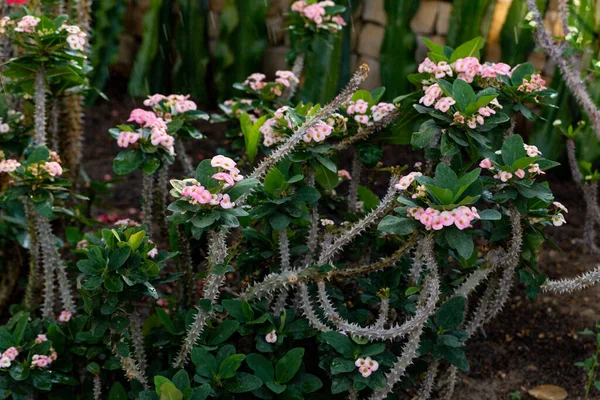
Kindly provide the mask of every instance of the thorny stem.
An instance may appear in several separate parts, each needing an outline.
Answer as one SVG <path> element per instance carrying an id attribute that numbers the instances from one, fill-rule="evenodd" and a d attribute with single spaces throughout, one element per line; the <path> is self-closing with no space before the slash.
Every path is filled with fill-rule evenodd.
<path id="1" fill-rule="evenodd" d="M 285 229 L 278 232 L 279 246 L 281 262 L 281 270 L 286 271 L 290 269 L 291 263 L 290 265 L 291 258 L 290 254 L 289 241 L 287 234 L 287 230 Z"/>
<path id="2" fill-rule="evenodd" d="M 547 280 L 541 287 L 542 291 L 549 292 L 558 293 L 560 294 L 583 290 L 600 282 L 600 266 L 593 269 L 573 278 L 566 278 L 558 280 Z"/>
<path id="3" fill-rule="evenodd" d="M 300 81 L 304 67 L 305 55 L 301 53 L 297 55 L 292 68 L 292 72 Z M 292 83 L 292 84 L 287 95 L 288 100 L 294 96 L 296 92 L 298 87 L 298 83 Z"/>
<path id="4" fill-rule="evenodd" d="M 439 361 L 432 360 L 430 364 L 426 373 L 425 379 L 422 384 L 418 397 L 419 400 L 425 400 L 429 399 L 433 391 L 433 389 L 437 375 L 439 366 Z"/>
<path id="5" fill-rule="evenodd" d="M 262 160 L 249 177 L 259 179 L 263 177 L 270 168 L 291 152 L 302 139 L 305 133 L 319 122 L 328 117 L 344 104 L 345 104 L 368 74 L 370 68 L 364 63 L 353 76 L 344 90 L 330 103 L 321 109 L 308 119 L 297 129 L 295 133 L 291 136 L 269 155 L 270 156 Z M 246 195 L 239 197 L 236 203 L 239 205 L 245 204 Z"/>
<path id="6" fill-rule="evenodd" d="M 40 268 L 41 261 L 40 258 L 40 246 L 37 233 L 35 220 L 36 214 L 34 207 L 30 204 L 28 200 L 24 199 L 24 203 L 27 221 L 27 225 L 29 237 L 29 255 L 30 253 L 29 267 L 28 282 L 25 293 L 25 306 L 28 311 L 32 311 L 35 306 L 35 294 L 38 284 L 38 275 Z"/>
<path id="7" fill-rule="evenodd" d="M 356 213 L 358 209 L 358 188 L 360 184 L 361 179 L 362 165 L 359 155 L 358 150 L 354 149 L 352 158 L 351 173 L 351 180 L 349 185 L 347 201 L 348 203 L 348 209 L 350 213 Z"/>
<path id="8" fill-rule="evenodd" d="M 355 276 L 361 274 L 375 272 L 394 265 L 397 262 L 412 248 L 417 241 L 418 237 L 416 234 L 410 237 L 403 245 L 390 256 L 373 263 L 345 269 L 335 269 L 330 273 L 330 277 L 344 277 Z"/>
<path id="9" fill-rule="evenodd" d="M 358 131 L 357 134 L 347 138 L 337 143 L 332 147 L 331 152 L 338 151 L 348 148 L 351 145 L 359 141 L 363 141 L 369 138 L 373 134 L 379 131 L 387 126 L 393 122 L 399 117 L 400 113 L 400 109 L 395 109 L 384 116 L 381 120 L 376 122 L 372 125 L 368 126 L 361 126 Z"/>
<path id="10" fill-rule="evenodd" d="M 144 343 L 142 328 L 142 324 L 139 316 L 137 311 L 135 310 L 130 316 L 130 332 L 134 349 L 135 356 L 140 369 L 143 374 L 145 374 L 147 369 L 147 358 L 145 350 Z"/>
<path id="11" fill-rule="evenodd" d="M 535 40 L 537 45 L 542 48 L 545 52 L 559 68 L 566 83 L 576 100 L 583 108 L 592 122 L 596 134 L 600 139 L 600 111 L 596 106 L 575 68 L 568 63 L 569 58 L 564 56 L 564 52 L 559 46 L 555 44 L 552 37 L 545 27 L 543 20 L 536 3 L 536 0 L 527 0 L 528 7 L 533 14 L 533 20 L 537 22 L 537 27 L 534 34 Z M 563 24 L 566 17 L 562 16 Z"/>
<path id="12" fill-rule="evenodd" d="M 157 190 L 155 191 L 157 199 L 157 207 L 159 214 L 159 220 L 162 239 L 163 241 L 168 242 L 169 234 L 169 222 L 167 218 L 168 188 L 168 173 L 169 165 L 163 162 L 163 166 L 159 169 L 157 179 Z"/>
<path id="13" fill-rule="evenodd" d="M 52 101 L 50 109 L 49 128 L 50 145 L 54 151 L 58 151 L 59 147 L 58 145 L 59 125 L 59 112 L 60 114 L 58 100 L 59 99 L 55 98 Z M 68 167 L 71 168 L 71 166 Z"/>
<path id="14" fill-rule="evenodd" d="M 180 350 L 173 364 L 173 368 L 183 368 L 187 362 L 193 347 L 198 339 L 204 328 L 208 319 L 212 317 L 213 311 L 208 312 L 197 306 L 198 311 L 192 324 L 188 329 L 187 333 Z M 210 269 L 224 262 L 227 254 L 227 245 L 225 239 L 225 232 L 213 231 L 208 232 L 208 260 Z M 204 292 L 204 298 L 210 301 L 212 306 L 217 302 L 219 295 L 219 290 L 225 279 L 224 275 L 217 274 L 210 272 L 206 278 Z"/>
<path id="15" fill-rule="evenodd" d="M 34 125 L 35 132 L 34 137 L 34 146 L 46 146 L 46 90 L 45 73 L 42 67 L 36 75 L 35 86 L 35 96 L 34 98 L 35 102 Z"/>
<path id="16" fill-rule="evenodd" d="M 94 400 L 101 400 L 102 398 L 102 385 L 101 380 L 99 375 L 95 375 L 93 379 L 93 390 Z"/>
<path id="17" fill-rule="evenodd" d="M 80 95 L 71 95 L 64 98 L 64 104 L 66 112 L 64 127 L 66 142 L 66 148 L 64 154 L 66 158 L 67 164 L 73 175 L 75 184 L 77 184 L 80 172 L 84 133 L 83 131 L 84 119 L 83 104 L 84 98 Z"/>
<path id="18" fill-rule="evenodd" d="M 143 172 L 142 175 L 142 224 L 145 225 L 149 236 L 152 236 L 152 230 L 153 219 L 152 215 L 153 201 L 153 175 L 150 175 Z"/>
<path id="19" fill-rule="evenodd" d="M 191 253 L 190 243 L 181 226 L 177 226 L 179 241 L 179 254 L 178 258 L 180 270 L 183 274 L 182 285 L 183 283 L 182 300 L 186 308 L 190 307 L 193 301 L 193 273 Z"/>
<path id="20" fill-rule="evenodd" d="M 336 238 L 332 244 L 322 250 L 317 265 L 324 265 L 330 262 L 334 255 L 350 242 L 364 230 L 381 216 L 387 212 L 390 206 L 394 201 L 397 190 L 394 186 L 397 182 L 397 178 L 393 177 L 390 180 L 388 191 L 377 208 L 373 210 L 362 219 L 354 224 L 348 229 Z"/>
<path id="21" fill-rule="evenodd" d="M 112 348 L 113 354 L 119 358 L 121 365 L 121 367 L 125 373 L 125 375 L 129 380 L 134 379 L 138 380 L 146 390 L 149 389 L 147 379 L 144 372 L 140 368 L 140 367 L 134 358 L 129 356 L 125 357 L 120 355 L 117 349 L 117 343 L 114 343 Z M 124 341 L 122 337 L 119 343 L 122 343 L 129 347 Z M 115 331 L 111 330 L 112 335 L 117 333 Z"/>
<path id="22" fill-rule="evenodd" d="M 189 177 L 193 177 L 195 175 L 195 171 L 193 166 L 191 157 L 186 153 L 185 147 L 184 143 L 182 139 L 178 137 L 175 141 L 175 147 L 178 159 L 179 159 L 184 170 L 185 175 Z"/>
<path id="23" fill-rule="evenodd" d="M 420 321 L 411 329 L 407 343 L 403 348 L 401 356 L 397 360 L 392 367 L 389 373 L 386 374 L 386 384 L 384 388 L 374 392 L 370 399 L 373 400 L 384 400 L 393 389 L 394 385 L 399 382 L 404 375 L 407 369 L 418 355 L 418 350 L 422 333 L 427 319 Z M 437 275 L 437 265 L 435 269 L 431 269 L 430 274 L 426 279 L 425 285 L 429 287 L 433 284 L 436 289 L 437 287 L 438 294 L 433 302 L 433 309 L 439 297 L 439 279 Z M 427 308 L 432 302 L 431 298 L 424 291 L 420 294 L 417 306 L 417 310 Z"/>

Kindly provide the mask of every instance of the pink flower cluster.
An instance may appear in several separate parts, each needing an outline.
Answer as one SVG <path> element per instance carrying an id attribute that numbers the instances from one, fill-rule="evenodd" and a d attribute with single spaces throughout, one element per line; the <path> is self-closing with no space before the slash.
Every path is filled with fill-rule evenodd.
<path id="1" fill-rule="evenodd" d="M 41 20 L 39 17 L 35 17 L 30 15 L 27 15 L 22 17 L 20 21 L 17 24 L 17 26 L 14 30 L 18 32 L 33 33 L 35 28 Z"/>
<path id="2" fill-rule="evenodd" d="M 155 247 L 153 248 L 147 252 L 147 257 L 151 258 L 155 258 L 158 253 L 158 249 L 159 248 Z M 155 243 L 151 240 L 148 240 L 148 243 L 153 244 L 151 243 Z"/>
<path id="3" fill-rule="evenodd" d="M 288 88 L 293 85 L 297 85 L 299 83 L 299 79 L 295 76 L 293 72 L 288 70 L 279 70 L 275 72 L 276 77 L 275 82 L 280 84 Z"/>
<path id="4" fill-rule="evenodd" d="M 434 74 L 435 78 L 440 79 L 449 76 L 454 76 L 453 69 L 457 74 L 457 78 L 461 79 L 470 84 L 478 75 L 482 78 L 496 78 L 500 75 L 505 76 L 510 76 L 512 72 L 510 66 L 504 63 L 491 63 L 481 64 L 477 58 L 473 57 L 467 57 L 456 60 L 454 63 L 449 64 L 443 60 L 437 63 L 427 58 L 418 66 L 418 73 L 430 73 Z"/>
<path id="5" fill-rule="evenodd" d="M 487 158 L 482 160 L 479 164 L 480 168 L 487 169 L 490 171 L 495 173 L 493 177 L 503 182 L 507 182 L 514 177 L 512 172 L 500 169 L 494 162 Z M 545 174 L 545 172 L 541 170 L 538 163 L 532 163 L 524 169 L 518 169 L 514 172 L 514 176 L 520 179 L 524 179 L 527 173 L 531 174 L 530 178 L 532 179 L 536 176 Z M 525 149 L 528 157 L 537 157 L 542 155 L 541 151 L 536 146 L 524 144 Z M 501 154 L 500 150 L 497 154 Z"/>
<path id="6" fill-rule="evenodd" d="M 0 163 L 0 173 L 5 172 L 14 172 L 21 164 L 16 160 L 12 159 L 8 159 L 6 160 L 1 160 Z"/>
<path id="7" fill-rule="evenodd" d="M 172 94 L 168 96 L 165 96 L 161 94 L 155 94 L 146 99 L 143 103 L 144 105 L 150 107 L 154 107 L 158 105 L 163 101 L 165 101 L 164 105 L 170 109 L 170 112 L 164 116 L 165 119 L 170 120 L 171 115 L 183 114 L 188 111 L 196 110 L 197 106 L 195 102 L 189 100 L 190 95 L 186 95 Z M 155 113 L 160 110 L 155 109 Z"/>
<path id="8" fill-rule="evenodd" d="M 174 154 L 174 137 L 167 133 L 168 126 L 164 120 L 156 115 L 154 112 L 141 109 L 133 109 L 127 122 L 135 122 L 145 128 L 150 128 L 151 130 L 150 140 L 153 146 L 163 146 L 170 154 Z M 124 147 L 138 140 L 139 138 L 130 137 L 124 135 L 122 131 L 119 135 L 118 142 L 119 146 Z M 125 140 L 126 137 L 127 143 Z"/>
<path id="9" fill-rule="evenodd" d="M 335 6 L 335 2 L 330 0 L 322 1 L 308 5 L 307 1 L 301 0 L 292 3 L 291 10 L 298 13 L 305 18 L 315 23 L 317 27 L 337 32 L 341 27 L 346 26 L 346 22 L 344 20 L 339 14 L 335 15 L 327 15 L 326 7 L 330 7 Z M 334 24 L 329 24 L 326 22 L 331 22 Z"/>
<path id="10" fill-rule="evenodd" d="M 267 84 L 268 83 L 263 81 L 267 78 L 264 74 L 260 73 L 253 73 L 242 83 L 246 86 L 249 86 L 252 90 L 259 91 L 263 89 Z"/>
<path id="11" fill-rule="evenodd" d="M 369 108 L 369 104 L 365 100 L 360 99 L 355 102 L 351 101 L 345 110 L 348 115 L 354 115 L 354 120 L 363 125 L 372 125 L 374 120 L 376 122 L 381 120 L 396 108 L 393 104 L 382 102 L 375 105 Z M 371 115 L 368 114 L 370 109 Z"/>
<path id="12" fill-rule="evenodd" d="M 479 219 L 480 217 L 476 208 L 472 207 L 461 206 L 450 211 L 440 211 L 430 207 L 426 209 L 419 207 L 411 207 L 407 209 L 407 215 L 422 223 L 428 231 L 432 229 L 437 231 L 449 226 L 455 225 L 460 231 L 471 226 L 471 222 L 475 219 Z"/>
<path id="13" fill-rule="evenodd" d="M 50 350 L 51 352 L 49 356 L 34 354 L 32 357 L 31 368 L 44 368 L 48 366 L 54 361 L 57 359 L 57 355 L 56 351 L 52 348 Z"/>
<path id="14" fill-rule="evenodd" d="M 462 125 L 466 123 L 467 126 L 472 129 L 476 129 L 478 125 L 484 125 L 485 121 L 484 117 L 489 117 L 492 115 L 496 114 L 496 110 L 489 106 L 485 106 L 479 108 L 477 113 L 467 117 L 467 116 L 457 111 L 453 114 L 453 121 L 450 125 Z M 499 109 L 503 108 L 497 99 L 493 99 L 489 104 L 490 104 Z"/>
<path id="15" fill-rule="evenodd" d="M 235 206 L 228 194 L 212 193 L 193 178 L 184 180 L 185 186 L 181 189 L 180 193 L 182 197 L 187 199 L 192 204 L 207 204 L 215 206 L 219 206 L 224 209 L 229 209 Z M 231 187 L 238 181 L 245 179 L 236 167 L 236 163 L 231 159 L 218 154 L 211 161 L 211 166 L 218 168 L 222 170 L 213 175 L 212 178 L 224 182 L 223 188 Z"/>
<path id="16" fill-rule="evenodd" d="M 79 26 L 73 25 L 65 25 L 63 24 L 59 30 L 65 30 L 69 33 L 66 40 L 69 45 L 71 49 L 75 50 L 84 51 L 87 43 L 87 34 L 81 30 Z"/>
<path id="17" fill-rule="evenodd" d="M 415 177 L 423 176 L 421 172 L 412 172 L 407 175 L 402 177 L 399 181 L 395 186 L 396 189 L 400 191 L 404 191 L 405 190 L 415 181 Z"/>
<path id="18" fill-rule="evenodd" d="M 312 141 L 316 142 L 316 143 L 324 141 L 333 131 L 333 127 L 329 125 L 322 121 L 318 121 L 314 127 L 309 128 L 303 137 L 304 142 L 309 143 Z"/>
<path id="19" fill-rule="evenodd" d="M 119 147 L 126 148 L 131 144 L 133 144 L 137 142 L 141 136 L 137 133 L 133 132 L 121 131 L 117 139 L 117 143 Z"/>
<path id="20" fill-rule="evenodd" d="M 41 166 L 47 173 L 53 177 L 59 176 L 63 174 L 63 170 L 61 166 L 58 162 L 52 161 L 41 165 Z"/>
<path id="21" fill-rule="evenodd" d="M 274 129 L 274 127 L 278 126 L 278 122 L 276 118 L 267 119 L 259 129 L 260 132 L 263 136 L 263 143 L 266 147 L 270 147 L 274 144 L 285 141 L 286 137 L 282 134 Z"/>
<path id="22" fill-rule="evenodd" d="M 541 91 L 547 89 L 545 85 L 545 79 L 541 78 L 540 74 L 532 74 L 529 80 L 523 78 L 523 83 L 517 89 L 522 92 L 531 93 Z"/>
<path id="23" fill-rule="evenodd" d="M 373 119 L 373 121 L 377 122 L 383 119 L 388 114 L 396 109 L 396 106 L 391 103 L 381 102 L 371 107 L 371 115 Z"/>
<path id="24" fill-rule="evenodd" d="M 9 368 L 11 365 L 12 361 L 14 361 L 20 352 L 14 347 L 10 347 L 2 353 L 0 355 L 0 369 Z"/>
<path id="25" fill-rule="evenodd" d="M 379 366 L 377 361 L 373 360 L 369 357 L 364 358 L 359 358 L 355 361 L 355 365 L 358 369 L 361 374 L 365 378 L 369 376 L 374 372 L 378 370 Z"/>

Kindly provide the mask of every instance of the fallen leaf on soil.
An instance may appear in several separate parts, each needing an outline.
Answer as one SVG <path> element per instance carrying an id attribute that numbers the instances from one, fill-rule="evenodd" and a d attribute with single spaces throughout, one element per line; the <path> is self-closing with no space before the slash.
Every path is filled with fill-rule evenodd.
<path id="1" fill-rule="evenodd" d="M 534 398 L 540 400 L 565 400 L 568 395 L 565 389 L 554 385 L 541 385 L 529 390 L 528 394 Z"/>

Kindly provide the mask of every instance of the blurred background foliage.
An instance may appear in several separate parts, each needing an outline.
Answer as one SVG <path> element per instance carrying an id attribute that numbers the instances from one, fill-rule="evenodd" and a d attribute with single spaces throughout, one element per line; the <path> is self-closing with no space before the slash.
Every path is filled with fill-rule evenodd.
<path id="1" fill-rule="evenodd" d="M 267 21 L 275 0 L 146 0 L 147 5 L 143 20 L 142 38 L 129 76 L 128 91 L 131 96 L 140 97 L 153 93 L 188 93 L 206 108 L 214 109 L 218 103 L 235 95 L 234 83 L 243 81 L 251 73 L 261 71 L 265 65 L 263 59 L 271 34 Z M 513 66 L 529 59 L 535 50 L 532 32 L 527 25 L 527 0 L 512 0 L 508 8 L 506 0 L 456 0 L 451 2 L 445 44 L 454 46 L 480 35 L 497 43 L 501 53 L 492 61 L 501 61 Z M 337 0 L 336 3 L 348 7 L 344 16 L 349 25 L 339 35 L 316 35 L 305 55 L 305 67 L 298 98 L 306 102 L 327 102 L 346 82 L 356 64 L 365 61 L 352 53 L 353 44 L 364 39 L 354 36 L 367 34 L 354 22 L 362 0 Z M 427 0 L 363 0 L 379 3 L 385 16 L 383 41 L 376 45 L 379 61 L 378 68 L 372 72 L 386 89 L 384 99 L 389 101 L 397 96 L 410 93 L 414 88 L 405 77 L 415 71 L 423 56 L 418 49 L 421 35 L 413 31 L 415 16 Z M 125 22 L 124 15 L 131 0 L 104 0 L 94 2 L 94 39 L 89 61 L 97 68 L 92 81 L 100 90 L 109 78 L 109 66 L 114 63 Z M 563 157 L 563 138 L 553 122 L 559 118 L 564 126 L 575 125 L 586 120 L 563 83 L 559 72 L 555 71 L 551 85 L 558 93 L 551 107 L 545 108 L 536 122 L 529 125 L 517 125 L 528 130 L 531 139 L 549 158 L 559 160 Z M 582 75 L 593 68 L 599 57 L 600 5 L 594 0 L 570 2 L 570 24 L 578 28 L 583 38 L 582 51 L 579 55 Z M 600 155 L 600 146 L 589 124 L 577 138 L 580 159 L 596 163 Z M 392 143 L 402 143 L 418 120 L 410 113 L 405 113 L 391 131 L 378 135 Z M 591 82 L 595 100 L 600 103 L 600 82 Z M 537 0 L 541 10 L 550 10 L 552 0 Z M 506 9 L 499 27 L 497 19 L 498 7 Z M 285 39 L 285 44 L 294 48 L 294 37 Z M 291 69 L 294 57 L 289 57 L 287 68 Z M 97 99 L 92 95 L 88 100 L 88 106 Z M 486 56 L 494 56 L 490 49 L 485 49 Z M 220 16 L 215 18 L 215 2 Z M 279 13 L 285 17 L 285 9 L 278 9 Z"/>

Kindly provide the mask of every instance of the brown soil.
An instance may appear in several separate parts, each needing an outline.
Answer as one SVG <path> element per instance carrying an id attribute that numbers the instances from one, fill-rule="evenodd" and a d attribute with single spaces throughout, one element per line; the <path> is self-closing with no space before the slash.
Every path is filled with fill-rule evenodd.
<path id="1" fill-rule="evenodd" d="M 523 399 L 527 399 L 526 390 L 542 384 L 553 384 L 567 389 L 570 399 L 584 398 L 585 372 L 574 365 L 576 361 L 582 361 L 595 351 L 595 337 L 578 335 L 577 332 L 593 326 L 600 313 L 600 286 L 572 295 L 540 294 L 534 303 L 527 299 L 523 285 L 517 285 L 513 290 L 514 295 L 506 306 L 504 312 L 468 343 L 467 355 L 471 365 L 471 371 L 460 376 L 454 399 L 466 400 L 495 399 L 508 399 L 511 392 L 520 391 Z M 588 254 L 578 240 L 582 232 L 584 209 L 580 195 L 566 174 L 562 179 L 550 183 L 557 199 L 568 207 L 567 224 L 560 228 L 548 228 L 546 234 L 563 249 L 559 252 L 546 244 L 540 258 L 540 270 L 553 279 L 573 276 L 597 266 L 598 256 Z M 131 109 L 142 104 L 140 100 L 115 95 L 109 104 L 100 100 L 87 114 L 84 168 L 92 180 L 102 180 L 106 174 L 112 175 L 112 159 L 120 151 L 107 132 L 109 128 L 125 121 Z M 122 216 L 126 216 L 126 208 L 138 205 L 141 180 L 139 171 L 137 175 L 124 177 L 112 190 L 116 197 L 105 200 L 109 209 L 115 210 Z M 192 148 L 188 147 L 188 153 L 198 160 L 215 153 L 218 144 L 223 141 L 222 129 L 204 125 L 209 140 L 200 141 Z M 386 150 L 385 160 L 392 164 L 413 163 L 419 159 L 405 150 L 399 152 Z M 176 176 L 179 166 L 174 166 L 172 175 Z M 600 399 L 600 391 L 590 397 Z"/>

